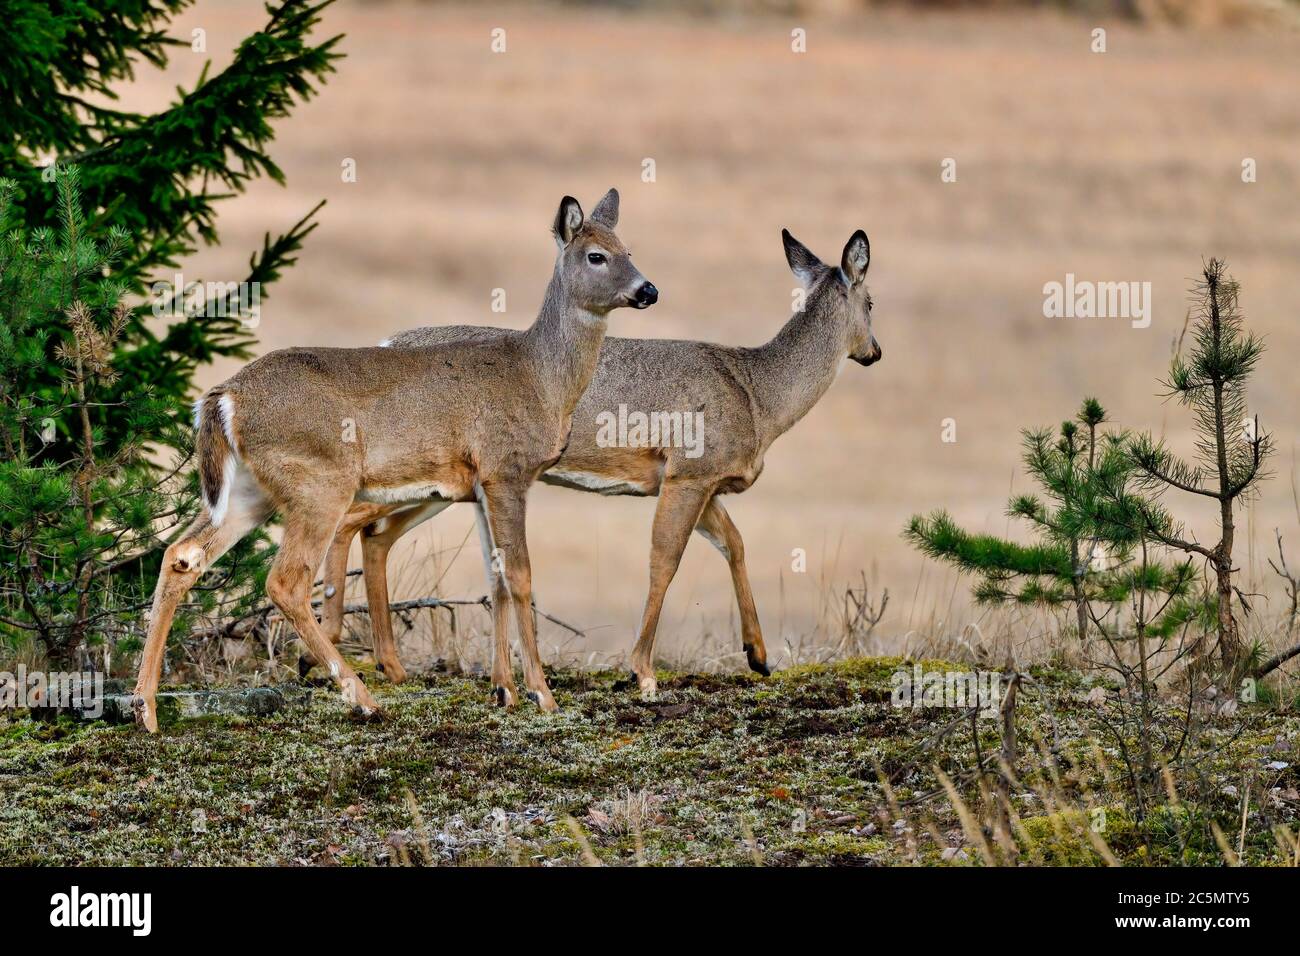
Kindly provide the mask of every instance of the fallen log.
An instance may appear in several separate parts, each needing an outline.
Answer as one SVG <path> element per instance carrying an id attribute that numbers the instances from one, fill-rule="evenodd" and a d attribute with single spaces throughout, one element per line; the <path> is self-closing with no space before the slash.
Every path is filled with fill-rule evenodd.
<path id="1" fill-rule="evenodd" d="M 157 712 L 160 724 L 165 725 L 184 719 L 216 715 L 239 716 L 265 716 L 287 710 L 309 708 L 313 689 L 291 683 L 267 687 L 229 688 L 160 691 L 156 696 Z M 109 723 L 130 723 L 134 721 L 133 696 L 123 681 L 105 681 L 103 696 L 86 696 L 69 704 L 30 708 L 30 715 L 37 719 L 52 719 L 60 713 L 74 715 L 86 720 L 102 720 Z"/>

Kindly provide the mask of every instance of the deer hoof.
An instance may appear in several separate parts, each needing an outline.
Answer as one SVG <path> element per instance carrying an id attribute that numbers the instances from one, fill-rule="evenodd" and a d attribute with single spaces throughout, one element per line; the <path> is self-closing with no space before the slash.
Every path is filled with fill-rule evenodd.
<path id="1" fill-rule="evenodd" d="M 753 645 L 745 645 L 744 649 L 750 670 L 766 677 L 771 675 L 771 671 L 764 658 L 759 658 Z"/>
<path id="2" fill-rule="evenodd" d="M 538 705 L 541 710 L 545 712 L 554 712 L 558 710 L 558 706 L 548 691 L 529 690 L 526 695 L 531 701 Z"/>
<path id="3" fill-rule="evenodd" d="M 382 709 L 377 706 L 370 706 L 358 704 L 351 709 L 351 715 L 354 720 L 368 723 L 381 721 L 384 715 Z"/>
<path id="4" fill-rule="evenodd" d="M 132 706 L 137 727 L 149 733 L 157 733 L 159 729 L 156 714 L 156 707 L 152 696 L 147 697 L 137 693 L 132 699 Z"/>
<path id="5" fill-rule="evenodd" d="M 639 684 L 640 688 L 641 700 L 648 702 L 654 702 L 657 698 L 657 682 L 655 677 L 652 675 L 640 679 Z"/>
<path id="6" fill-rule="evenodd" d="M 515 694 L 505 686 L 497 685 L 493 690 L 492 695 L 495 706 L 503 708 L 509 708 L 514 706 L 516 702 Z"/>

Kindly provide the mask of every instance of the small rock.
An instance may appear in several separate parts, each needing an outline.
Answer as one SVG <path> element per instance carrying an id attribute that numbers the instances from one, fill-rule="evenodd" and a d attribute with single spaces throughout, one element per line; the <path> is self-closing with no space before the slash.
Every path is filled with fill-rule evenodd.
<path id="1" fill-rule="evenodd" d="M 655 715 L 656 720 L 673 719 L 684 716 L 692 710 L 692 706 L 688 703 L 652 706 L 649 708 Z"/>
<path id="2" fill-rule="evenodd" d="M 1285 769 L 1291 765 L 1286 762 L 1278 760 L 1274 760 L 1265 765 L 1269 770 L 1280 771 Z"/>
<path id="3" fill-rule="evenodd" d="M 947 847 L 941 853 L 941 859 L 945 861 L 965 861 L 969 859 L 969 856 L 964 849 L 957 847 Z"/>

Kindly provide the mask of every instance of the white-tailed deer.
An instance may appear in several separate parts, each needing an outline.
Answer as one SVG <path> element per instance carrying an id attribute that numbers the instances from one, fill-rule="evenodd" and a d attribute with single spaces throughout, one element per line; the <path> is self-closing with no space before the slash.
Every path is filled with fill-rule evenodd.
<path id="1" fill-rule="evenodd" d="M 770 444 L 807 413 L 829 387 L 847 357 L 868 366 L 883 356 L 871 328 L 871 298 L 864 282 L 870 258 L 868 237 L 859 229 L 846 244 L 839 266 L 827 266 L 783 229 L 785 250 L 790 267 L 806 288 L 803 305 L 771 341 L 757 348 L 732 348 L 702 342 L 605 338 L 595 375 L 575 411 L 570 439 L 559 461 L 540 477 L 541 481 L 599 494 L 659 496 L 651 542 L 650 589 L 632 659 L 633 677 L 644 695 L 654 695 L 653 646 L 662 603 L 693 528 L 714 544 L 728 561 L 741 618 L 742 640 L 750 668 L 767 675 L 766 652 L 748 578 L 741 536 L 721 503 L 718 495 L 744 491 L 757 479 Z M 348 552 L 353 535 L 363 534 L 363 569 L 377 659 L 391 680 L 405 679 L 391 631 L 385 570 L 388 551 L 399 536 L 437 512 L 431 508 L 400 508 L 378 504 L 355 508 L 340 524 L 326 564 L 323 628 L 337 642 L 341 629 Z M 601 426 L 621 407 L 647 412 L 700 413 L 704 427 L 702 447 L 623 447 L 601 440 Z M 457 326 L 420 328 L 398 334 L 386 343 L 391 348 L 421 347 L 448 341 L 492 341 L 508 332 L 494 328 Z M 498 612 L 495 660 L 509 659 Z M 492 602 L 496 610 L 503 600 L 494 584 Z"/>
<path id="2" fill-rule="evenodd" d="M 560 457 L 569 433 L 571 415 L 595 370 L 609 312 L 622 306 L 645 308 L 657 301 L 657 291 L 634 266 L 614 230 L 619 196 L 611 189 L 586 220 L 576 199 L 564 197 L 553 225 L 559 253 L 539 316 L 527 330 L 499 335 L 490 342 L 463 341 L 403 348 L 297 348 L 273 352 L 251 363 L 196 402 L 197 446 L 203 501 L 198 519 L 167 549 L 155 594 L 135 695 L 137 722 L 156 732 L 155 698 L 169 629 L 179 603 L 206 569 L 247 533 L 278 511 L 285 531 L 266 584 L 269 597 L 362 714 L 376 711 L 375 701 L 325 635 L 311 610 L 311 582 L 341 519 L 355 506 L 366 502 L 397 508 L 439 508 L 455 501 L 476 501 L 485 516 L 485 548 L 495 558 L 501 605 L 496 620 L 504 628 L 508 607 L 513 607 L 530 695 L 546 711 L 556 708 L 537 653 L 531 608 L 531 575 L 525 535 L 525 504 L 529 484 Z"/>

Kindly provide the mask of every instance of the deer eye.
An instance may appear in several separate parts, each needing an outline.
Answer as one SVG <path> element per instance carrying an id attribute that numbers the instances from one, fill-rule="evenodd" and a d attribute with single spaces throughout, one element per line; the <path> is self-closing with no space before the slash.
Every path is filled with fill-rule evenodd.
<path id="1" fill-rule="evenodd" d="M 601 253 L 592 252 L 588 254 L 587 258 L 590 264 L 595 265 L 601 265 L 606 263 L 606 256 Z"/>

